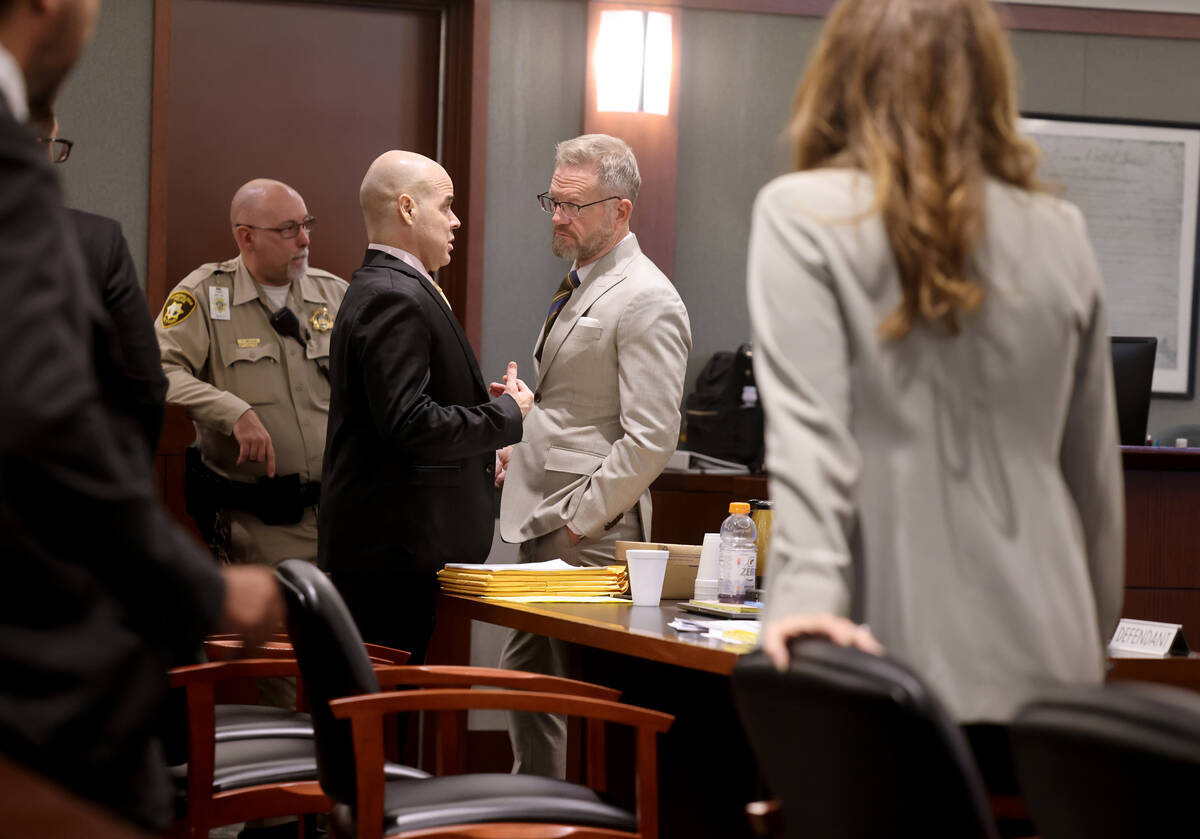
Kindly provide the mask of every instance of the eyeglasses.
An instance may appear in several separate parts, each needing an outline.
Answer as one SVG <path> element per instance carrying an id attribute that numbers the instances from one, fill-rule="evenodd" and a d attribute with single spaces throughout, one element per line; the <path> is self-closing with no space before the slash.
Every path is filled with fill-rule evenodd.
<path id="1" fill-rule="evenodd" d="M 276 232 L 284 239 L 292 239 L 297 237 L 301 228 L 310 233 L 316 222 L 315 216 L 307 216 L 300 222 L 289 222 L 279 227 L 264 227 L 243 223 L 235 223 L 235 226 L 240 226 L 258 230 L 264 230 Z"/>
<path id="2" fill-rule="evenodd" d="M 570 219 L 577 218 L 585 208 L 610 200 L 618 199 L 622 196 L 612 196 L 585 204 L 580 204 L 569 202 L 558 201 L 550 197 L 548 192 L 537 195 L 540 208 L 548 214 L 552 215 L 559 210 L 565 218 Z"/>
<path id="3" fill-rule="evenodd" d="M 74 144 L 71 140 L 64 139 L 38 138 L 38 142 L 46 144 L 50 147 L 50 155 L 53 163 L 61 163 L 66 161 L 69 157 Z"/>

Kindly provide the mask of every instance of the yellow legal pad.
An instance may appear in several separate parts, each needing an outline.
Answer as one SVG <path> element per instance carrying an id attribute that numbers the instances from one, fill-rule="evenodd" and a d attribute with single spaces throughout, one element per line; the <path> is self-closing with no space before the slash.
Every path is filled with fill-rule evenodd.
<path id="1" fill-rule="evenodd" d="M 618 594 L 628 591 L 628 579 L 625 566 L 576 567 L 557 559 L 548 562 L 498 565 L 448 564 L 437 573 L 442 590 L 451 593 L 491 597 L 560 597 L 573 598 L 594 597 Z"/>

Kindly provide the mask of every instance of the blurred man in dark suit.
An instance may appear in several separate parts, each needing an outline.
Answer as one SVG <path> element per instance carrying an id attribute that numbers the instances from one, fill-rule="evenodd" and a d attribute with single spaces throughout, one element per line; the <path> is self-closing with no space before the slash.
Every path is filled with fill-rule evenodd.
<path id="1" fill-rule="evenodd" d="M 76 233 L 87 275 L 93 282 L 112 321 L 117 342 L 115 354 L 121 375 L 118 391 L 110 395 L 121 417 L 130 421 L 145 440 L 150 457 L 154 456 L 162 429 L 167 386 L 152 320 L 120 223 L 105 216 L 68 207 L 68 217 Z M 56 164 L 68 162 L 74 143 L 58 137 L 60 127 L 53 109 L 30 114 L 30 125 L 40 142 L 47 146 L 49 159 Z"/>
<path id="2" fill-rule="evenodd" d="M 170 818 L 172 794 L 154 729 L 165 688 L 168 653 L 220 626 L 258 641 L 274 630 L 282 616 L 282 600 L 267 569 L 241 568 L 218 572 L 206 555 L 170 523 L 157 498 L 141 436 L 122 433 L 108 396 L 121 381 L 112 324 L 85 273 L 50 162 L 24 124 L 28 111 L 46 108 L 91 34 L 99 8 L 99 0 L 0 0 L 0 283 L 5 295 L 5 328 L 0 334 L 0 555 L 4 560 L 0 610 L 0 748 L 9 758 L 138 823 L 160 830 Z"/>

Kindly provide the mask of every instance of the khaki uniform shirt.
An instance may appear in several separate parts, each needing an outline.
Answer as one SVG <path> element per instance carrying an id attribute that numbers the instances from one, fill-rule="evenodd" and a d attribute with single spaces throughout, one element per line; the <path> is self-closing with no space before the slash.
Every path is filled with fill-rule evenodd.
<path id="1" fill-rule="evenodd" d="M 168 386 L 167 403 L 185 406 L 196 426 L 198 443 L 206 465 L 233 480 L 253 481 L 266 474 L 266 462 L 237 464 L 239 446 L 231 431 L 245 410 L 252 408 L 270 434 L 276 457 L 276 475 L 299 473 L 301 481 L 320 480 L 331 387 L 321 369 L 327 369 L 332 323 L 349 284 L 332 274 L 310 267 L 304 277 L 291 285 L 286 302 L 309 335 L 306 347 L 277 333 L 268 321 L 272 308 L 239 257 L 219 263 L 207 263 L 185 277 L 168 297 L 155 325 Z"/>

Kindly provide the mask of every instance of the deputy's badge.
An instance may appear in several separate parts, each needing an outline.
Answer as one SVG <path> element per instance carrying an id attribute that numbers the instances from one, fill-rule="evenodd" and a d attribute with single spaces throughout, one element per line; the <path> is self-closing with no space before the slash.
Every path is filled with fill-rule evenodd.
<path id="1" fill-rule="evenodd" d="M 229 289 L 225 287 L 215 286 L 209 287 L 210 317 L 214 320 L 230 320 L 229 295 Z"/>
<path id="2" fill-rule="evenodd" d="M 332 329 L 334 324 L 333 317 L 326 306 L 322 306 L 310 315 L 309 322 L 313 329 L 319 332 L 328 332 Z"/>
<path id="3" fill-rule="evenodd" d="M 166 328 L 176 325 L 186 319 L 198 305 L 194 296 L 188 291 L 178 290 L 171 293 L 165 302 L 161 317 L 161 325 Z"/>

